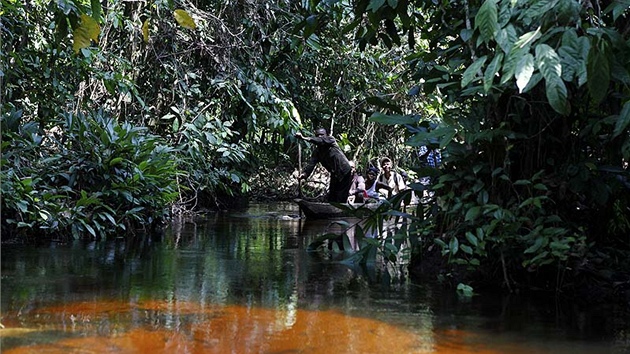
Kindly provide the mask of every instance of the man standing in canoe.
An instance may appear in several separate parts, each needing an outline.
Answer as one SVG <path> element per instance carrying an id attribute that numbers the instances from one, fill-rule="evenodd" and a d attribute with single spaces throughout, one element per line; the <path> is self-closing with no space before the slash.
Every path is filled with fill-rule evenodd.
<path id="1" fill-rule="evenodd" d="M 315 132 L 315 137 L 304 137 L 300 131 L 295 134 L 296 138 L 302 139 L 315 145 L 312 156 L 299 177 L 299 179 L 307 179 L 313 171 L 317 163 L 321 163 L 324 168 L 330 173 L 330 182 L 328 196 L 328 202 L 334 202 L 343 203 L 347 202 L 348 195 L 353 179 L 352 172 L 352 168 L 347 158 L 338 145 L 335 138 L 328 135 L 326 129 L 322 128 L 318 128 Z"/>

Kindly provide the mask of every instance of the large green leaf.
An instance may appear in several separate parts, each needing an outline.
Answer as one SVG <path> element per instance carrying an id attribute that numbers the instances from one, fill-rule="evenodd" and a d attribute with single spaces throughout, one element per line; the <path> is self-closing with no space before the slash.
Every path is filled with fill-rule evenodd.
<path id="1" fill-rule="evenodd" d="M 541 36 L 540 31 L 540 27 L 534 31 L 529 32 L 522 35 L 512 46 L 504 63 L 503 68 L 503 74 L 501 80 L 501 84 L 504 84 L 511 80 L 515 73 L 518 65 L 519 60 L 527 53 L 529 53 L 531 44 Z"/>
<path id="2" fill-rule="evenodd" d="M 494 79 L 498 72 L 501 66 L 503 58 L 504 57 L 503 53 L 499 52 L 499 53 L 495 55 L 493 59 L 487 67 L 484 74 L 484 90 L 487 94 L 492 87 Z"/>
<path id="3" fill-rule="evenodd" d="M 536 59 L 536 65 L 545 79 L 547 81 L 551 81 L 557 84 L 556 81 L 561 80 L 562 67 L 560 58 L 553 48 L 548 45 L 543 43 L 538 45 L 535 47 Z"/>
<path id="4" fill-rule="evenodd" d="M 505 54 L 508 54 L 516 41 L 518 40 L 518 36 L 515 28 L 513 24 L 509 24 L 503 28 L 499 31 L 498 31 L 495 39 Z"/>
<path id="5" fill-rule="evenodd" d="M 377 112 L 374 112 L 368 120 L 374 122 L 387 125 L 394 125 L 415 124 L 417 121 L 417 116 L 409 115 L 388 115 Z"/>
<path id="6" fill-rule="evenodd" d="M 553 81 L 545 81 L 546 85 L 546 92 L 547 98 L 550 104 L 555 111 L 561 114 L 567 115 L 569 112 L 569 104 L 567 100 L 567 90 L 565 85 L 562 80 L 558 79 Z"/>
<path id="7" fill-rule="evenodd" d="M 527 53 L 518 61 L 515 73 L 516 83 L 520 93 L 522 93 L 529 83 L 535 68 L 534 67 L 534 58 L 532 54 Z"/>
<path id="8" fill-rule="evenodd" d="M 528 3 L 527 10 L 523 13 L 524 17 L 533 18 L 539 18 L 545 15 L 556 6 L 559 0 L 540 0 Z"/>
<path id="9" fill-rule="evenodd" d="M 587 85 L 590 94 L 594 101 L 598 103 L 607 95 L 610 79 L 610 70 L 609 61 L 607 55 L 607 46 L 606 42 L 602 40 L 597 40 L 600 42 L 595 45 L 592 45 L 589 51 L 587 65 L 587 74 L 588 78 Z"/>
<path id="10" fill-rule="evenodd" d="M 467 68 L 462 76 L 461 86 L 462 88 L 466 86 L 475 79 L 477 75 L 481 70 L 487 59 L 487 56 L 482 56 L 484 57 L 479 58 L 474 62 Z"/>
<path id="11" fill-rule="evenodd" d="M 494 34 L 498 29 L 498 14 L 496 0 L 485 0 L 477 13 L 475 17 L 475 29 L 479 29 L 481 36 L 485 42 L 488 42 L 494 38 Z"/>

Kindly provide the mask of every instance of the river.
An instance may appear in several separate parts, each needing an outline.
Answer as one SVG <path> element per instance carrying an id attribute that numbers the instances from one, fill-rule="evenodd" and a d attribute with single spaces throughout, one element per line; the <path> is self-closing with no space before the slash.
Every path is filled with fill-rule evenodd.
<path id="1" fill-rule="evenodd" d="M 90 241 L 54 242 L 39 246 L 4 244 L 1 249 L 1 307 L 0 352 L 7 353 L 404 353 L 630 353 L 630 318 L 628 309 L 610 305 L 583 307 L 552 296 L 534 298 L 516 295 L 490 294 L 462 297 L 455 290 L 409 280 L 403 266 L 386 267 L 378 263 L 363 266 L 328 257 L 307 247 L 319 235 L 340 225 L 297 218 L 298 208 L 291 203 L 253 204 L 248 210 L 214 214 L 204 219 L 173 221 L 160 239 L 143 236 L 99 242 Z"/>

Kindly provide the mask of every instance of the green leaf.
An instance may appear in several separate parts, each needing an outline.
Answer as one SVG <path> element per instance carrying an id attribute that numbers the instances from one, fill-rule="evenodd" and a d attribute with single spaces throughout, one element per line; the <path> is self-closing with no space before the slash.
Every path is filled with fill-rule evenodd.
<path id="1" fill-rule="evenodd" d="M 569 103 L 567 100 L 567 95 L 568 95 L 566 87 L 563 81 L 559 78 L 554 82 L 546 81 L 546 92 L 547 98 L 550 104 L 555 111 L 561 114 L 566 115 L 570 113 Z"/>
<path id="2" fill-rule="evenodd" d="M 519 37 L 519 38 L 512 46 L 504 63 L 503 68 L 503 74 L 501 80 L 501 84 L 507 83 L 514 75 L 519 61 L 525 54 L 529 53 L 531 44 L 533 42 L 540 37 L 540 27 L 537 30 L 526 33 Z"/>
<path id="3" fill-rule="evenodd" d="M 466 238 L 473 246 L 478 247 L 478 240 L 476 236 L 470 232 L 466 232 L 465 237 L 466 235 Z"/>
<path id="4" fill-rule="evenodd" d="M 624 105 L 616 121 L 614 130 L 613 137 L 616 137 L 622 133 L 630 123 L 630 101 L 627 101 Z"/>
<path id="5" fill-rule="evenodd" d="M 100 0 L 91 0 L 91 5 L 92 15 L 94 19 L 98 22 L 102 21 L 101 20 L 102 9 L 101 5 Z"/>
<path id="6" fill-rule="evenodd" d="M 601 40 L 598 45 L 594 45 L 590 48 L 587 61 L 587 76 L 588 78 L 587 85 L 590 94 L 596 103 L 599 103 L 607 94 L 610 81 L 610 68 L 607 51 L 608 46 L 605 41 Z"/>
<path id="7" fill-rule="evenodd" d="M 544 16 L 551 10 L 556 6 L 559 0 L 537 0 L 539 1 L 532 2 L 527 5 L 529 5 L 527 9 L 524 14 L 524 17 L 535 18 L 539 18 Z"/>
<path id="8" fill-rule="evenodd" d="M 540 237 L 537 237 L 533 245 L 528 248 L 524 251 L 525 254 L 538 252 L 537 251 L 543 246 L 545 240 L 542 236 L 538 236 Z"/>
<path id="9" fill-rule="evenodd" d="M 457 253 L 459 249 L 459 242 L 457 238 L 458 237 L 453 237 L 449 243 L 449 246 L 450 250 L 453 255 L 457 254 Z"/>
<path id="10" fill-rule="evenodd" d="M 476 206 L 471 208 L 467 211 L 467 212 L 465 216 L 465 221 L 472 221 L 476 219 L 481 213 L 481 206 Z"/>
<path id="11" fill-rule="evenodd" d="M 389 115 L 383 114 L 379 112 L 375 112 L 370 116 L 369 121 L 387 125 L 396 125 L 413 124 L 417 123 L 417 116 L 411 115 Z"/>
<path id="12" fill-rule="evenodd" d="M 554 110 L 559 113 L 565 115 L 569 113 L 569 107 L 567 99 L 567 90 L 563 80 L 562 79 L 562 67 L 560 58 L 553 48 L 546 44 L 540 44 L 535 47 L 536 57 L 536 63 L 539 70 L 545 79 L 547 99 Z"/>
<path id="13" fill-rule="evenodd" d="M 460 282 L 457 286 L 457 293 L 462 296 L 467 297 L 472 297 L 474 294 L 473 289 L 471 286 L 461 283 Z"/>
<path id="14" fill-rule="evenodd" d="M 519 89 L 519 93 L 522 93 L 527 86 L 531 78 L 534 71 L 534 58 L 532 54 L 528 53 L 521 57 L 517 63 L 515 73 L 515 77 L 517 81 L 517 86 Z"/>
<path id="15" fill-rule="evenodd" d="M 481 36 L 485 42 L 488 42 L 494 38 L 494 35 L 498 28 L 498 14 L 496 0 L 485 0 L 477 13 L 475 17 L 475 29 L 479 29 Z"/>
<path id="16" fill-rule="evenodd" d="M 471 247 L 465 244 L 460 244 L 459 248 L 464 252 L 467 254 L 472 255 L 473 253 L 473 251 Z"/>
<path id="17" fill-rule="evenodd" d="M 194 30 L 197 27 L 195 22 L 189 14 L 184 10 L 180 9 L 176 9 L 173 14 L 177 23 L 182 27 Z"/>
<path id="18" fill-rule="evenodd" d="M 473 81 L 487 60 L 487 56 L 482 56 L 484 57 L 479 58 L 474 62 L 467 68 L 462 76 L 461 86 L 462 88 L 466 87 L 469 83 Z"/>
<path id="19" fill-rule="evenodd" d="M 113 158 L 111 161 L 110 159 L 109 166 L 113 166 L 119 164 L 121 161 L 122 163 L 123 158 L 121 157 L 116 157 L 118 158 Z"/>
<path id="20" fill-rule="evenodd" d="M 558 55 L 553 48 L 546 44 L 540 44 L 535 47 L 536 59 L 536 63 L 538 68 L 542 74 L 546 81 L 551 81 L 555 82 L 561 78 L 562 67 L 560 59 Z"/>
<path id="21" fill-rule="evenodd" d="M 367 7 L 367 11 L 370 11 L 375 12 L 383 6 L 385 2 L 385 0 L 371 0 L 369 6 Z"/>
<path id="22" fill-rule="evenodd" d="M 492 87 L 493 82 L 495 77 L 498 72 L 502 62 L 504 56 L 503 53 L 498 53 L 493 59 L 487 67 L 484 76 L 484 90 L 487 94 Z"/>

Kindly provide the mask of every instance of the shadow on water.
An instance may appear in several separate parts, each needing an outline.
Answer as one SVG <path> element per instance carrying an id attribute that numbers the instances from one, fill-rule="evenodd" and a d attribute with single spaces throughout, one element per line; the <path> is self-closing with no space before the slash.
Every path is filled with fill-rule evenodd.
<path id="1" fill-rule="evenodd" d="M 333 222 L 298 219 L 295 205 L 278 203 L 253 206 L 241 212 L 212 215 L 204 219 L 175 221 L 160 237 L 146 235 L 127 240 L 121 239 L 104 242 L 77 242 L 36 247 L 2 245 L 1 310 L 0 348 L 3 353 L 54 353 L 81 352 L 110 353 L 330 353 L 380 353 L 384 352 L 407 353 L 621 353 L 630 349 L 628 310 L 613 308 L 585 309 L 553 300 L 484 295 L 466 299 L 460 298 L 451 290 L 413 282 L 403 277 L 390 277 L 386 267 L 376 265 L 366 266 L 342 262 L 308 250 L 309 243 L 323 233 L 343 231 L 343 225 Z"/>

